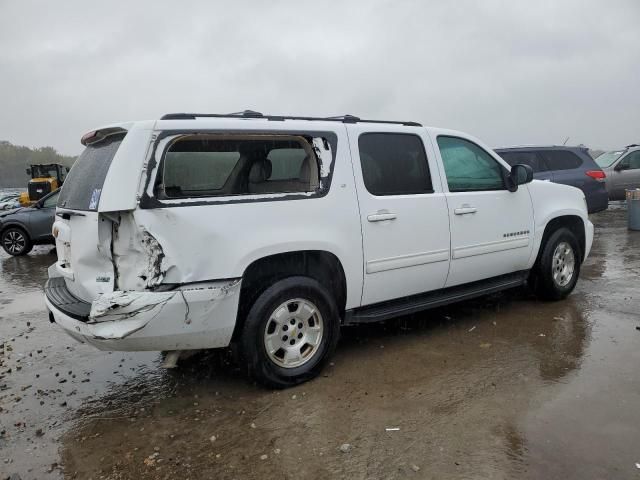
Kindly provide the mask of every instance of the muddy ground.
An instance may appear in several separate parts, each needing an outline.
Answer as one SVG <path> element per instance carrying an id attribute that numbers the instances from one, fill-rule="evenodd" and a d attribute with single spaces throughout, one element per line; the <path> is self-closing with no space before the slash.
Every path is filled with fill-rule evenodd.
<path id="1" fill-rule="evenodd" d="M 177 370 L 161 370 L 159 353 L 104 353 L 70 339 L 48 322 L 41 293 L 47 266 L 55 260 L 49 248 L 40 247 L 25 258 L 12 258 L 0 253 L 0 405 L 0 479 L 17 472 L 23 478 L 185 479 L 280 478 L 494 478 L 556 479 L 640 478 L 640 341 L 640 232 L 627 232 L 623 204 L 592 217 L 597 228 L 594 246 L 573 296 L 559 303 L 542 303 L 517 290 L 379 325 L 346 329 L 332 364 L 316 381 L 285 391 L 269 391 L 252 385 L 224 352 L 198 356 Z"/>

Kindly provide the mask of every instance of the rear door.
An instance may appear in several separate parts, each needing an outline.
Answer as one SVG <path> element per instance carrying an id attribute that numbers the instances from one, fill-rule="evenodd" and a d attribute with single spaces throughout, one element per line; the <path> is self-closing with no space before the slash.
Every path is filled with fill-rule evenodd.
<path id="1" fill-rule="evenodd" d="M 114 275 L 111 257 L 111 233 L 112 223 L 98 213 L 98 207 L 104 183 L 112 161 L 125 138 L 125 132 L 110 135 L 98 142 L 88 145 L 73 165 L 60 192 L 54 228 L 58 259 L 55 265 L 57 273 L 65 277 L 65 282 L 70 292 L 81 299 L 91 302 L 101 293 L 113 291 Z"/>
<path id="2" fill-rule="evenodd" d="M 451 225 L 451 264 L 446 286 L 458 285 L 526 269 L 532 248 L 534 231 L 532 205 L 527 186 L 522 184 L 515 193 L 506 189 L 504 178 L 507 169 L 485 149 L 473 141 L 456 135 L 445 134 L 435 137 L 443 164 L 448 190 L 446 195 Z"/>
<path id="3" fill-rule="evenodd" d="M 445 196 L 441 186 L 434 153 L 424 129 L 418 128 L 411 132 L 404 128 L 385 127 L 383 131 L 370 124 L 356 124 L 348 127 L 361 219 L 364 259 L 364 280 L 361 304 L 365 305 L 441 288 L 445 285 L 449 264 L 450 244 L 449 223 Z"/>
<path id="4" fill-rule="evenodd" d="M 553 173 L 544 160 L 536 151 L 501 151 L 497 153 L 511 166 L 518 164 L 522 164 L 529 165 L 533 170 L 535 179 L 546 181 L 554 181 Z"/>

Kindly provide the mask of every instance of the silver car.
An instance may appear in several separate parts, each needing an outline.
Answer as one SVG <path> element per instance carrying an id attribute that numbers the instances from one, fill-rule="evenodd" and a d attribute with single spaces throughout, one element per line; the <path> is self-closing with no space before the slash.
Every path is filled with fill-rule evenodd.
<path id="1" fill-rule="evenodd" d="M 628 146 L 623 149 L 606 152 L 596 158 L 596 162 L 604 171 L 606 175 L 605 182 L 606 188 L 608 192 L 609 200 L 625 200 L 625 190 L 640 188 L 640 145 L 634 144 Z"/>

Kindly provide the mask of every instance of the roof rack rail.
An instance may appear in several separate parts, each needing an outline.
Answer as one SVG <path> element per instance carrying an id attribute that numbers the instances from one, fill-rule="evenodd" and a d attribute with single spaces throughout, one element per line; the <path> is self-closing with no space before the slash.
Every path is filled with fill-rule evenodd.
<path id="1" fill-rule="evenodd" d="M 387 124 L 395 124 L 407 126 L 413 126 L 422 127 L 420 123 L 409 121 L 366 120 L 349 114 L 332 117 L 315 117 L 297 116 L 275 115 L 263 115 L 262 113 L 250 110 L 245 110 L 240 112 L 225 114 L 178 113 L 169 113 L 162 116 L 160 120 L 192 120 L 198 118 L 256 118 L 265 119 L 271 121 L 297 120 L 314 121 L 333 121 L 345 123 L 364 123 Z"/>

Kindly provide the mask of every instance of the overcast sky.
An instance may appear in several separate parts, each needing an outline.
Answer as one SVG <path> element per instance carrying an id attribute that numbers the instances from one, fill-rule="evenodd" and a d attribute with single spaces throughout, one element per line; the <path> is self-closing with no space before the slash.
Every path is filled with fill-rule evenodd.
<path id="1" fill-rule="evenodd" d="M 640 0 L 484 1 L 299 1 L 265 2 L 53 1 L 0 0 L 0 139 L 31 146 L 51 145 L 67 155 L 81 152 L 80 136 L 92 127 L 123 120 L 157 118 L 167 112 L 191 111 L 224 113 L 250 108 L 265 113 L 325 116 L 348 113 L 368 118 L 409 120 L 466 131 L 494 146 L 536 143 L 582 143 L 595 148 L 613 148 L 640 140 Z"/>

